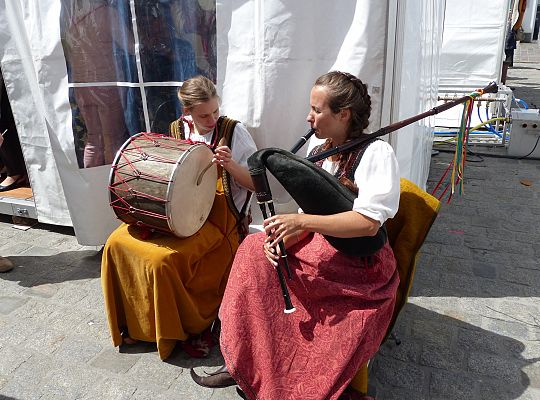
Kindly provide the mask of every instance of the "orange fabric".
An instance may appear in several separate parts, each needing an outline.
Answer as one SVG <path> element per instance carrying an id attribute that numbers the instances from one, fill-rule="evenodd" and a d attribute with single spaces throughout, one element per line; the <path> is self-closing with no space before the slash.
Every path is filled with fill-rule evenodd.
<path id="1" fill-rule="evenodd" d="M 407 179 L 401 177 L 400 184 L 400 199 L 398 212 L 395 217 L 386 222 L 389 240 L 394 253 L 400 278 L 392 320 L 387 330 L 387 335 L 391 332 L 394 324 L 401 310 L 406 303 L 412 284 L 419 251 L 438 213 L 440 206 L 439 200 L 429 194 Z M 368 377 L 367 363 L 356 374 L 351 384 L 354 389 L 362 393 L 367 393 Z"/>
<path id="2" fill-rule="evenodd" d="M 421 247 L 438 213 L 440 206 L 439 200 L 429 194 L 407 179 L 401 178 L 400 185 L 400 199 L 398 212 L 395 217 L 386 222 L 390 245 L 394 252 L 400 277 L 400 283 L 397 293 L 395 309 L 392 321 L 388 329 L 388 333 L 391 331 L 399 313 L 407 301 L 408 295 L 412 284 L 418 255 Z"/>
<path id="3" fill-rule="evenodd" d="M 205 224 L 195 235 L 182 239 L 171 235 L 155 234 L 145 241 L 141 236 L 141 231 L 135 226 L 121 225 L 108 239 L 103 251 L 101 280 L 109 326 L 114 346 L 119 346 L 122 342 L 121 332 L 127 328 L 130 337 L 141 341 L 156 342 L 160 359 L 166 359 L 171 353 L 177 340 L 186 340 L 190 334 L 198 334 L 208 328 L 217 315 L 238 243 L 238 232 L 236 228 L 236 219 L 228 206 L 221 178 L 219 178 L 213 207 Z"/>
<path id="4" fill-rule="evenodd" d="M 361 367 L 351 381 L 350 386 L 357 391 L 362 394 L 367 394 L 368 388 L 368 362 Z"/>

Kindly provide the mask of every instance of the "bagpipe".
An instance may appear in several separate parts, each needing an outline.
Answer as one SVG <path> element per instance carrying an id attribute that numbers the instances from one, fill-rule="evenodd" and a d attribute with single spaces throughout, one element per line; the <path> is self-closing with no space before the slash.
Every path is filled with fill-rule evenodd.
<path id="1" fill-rule="evenodd" d="M 265 219 L 276 214 L 267 175 L 268 170 L 291 196 L 306 214 L 329 215 L 352 210 L 356 195 L 346 187 L 335 177 L 314 163 L 336 154 L 349 152 L 366 145 L 372 141 L 424 118 L 440 113 L 483 94 L 498 92 L 498 85 L 493 81 L 489 85 L 470 94 L 435 107 L 428 111 L 384 127 L 371 134 L 366 134 L 337 146 L 305 158 L 300 157 L 294 154 L 306 143 L 315 130 L 311 129 L 288 151 L 278 148 L 267 148 L 259 150 L 249 157 L 248 162 L 249 171 L 254 185 L 257 202 Z M 327 235 L 324 236 L 333 247 L 347 255 L 365 257 L 372 255 L 385 245 L 387 238 L 386 229 L 384 223 L 375 236 L 369 237 L 339 238 Z M 283 241 L 278 244 L 281 254 L 280 261 L 276 269 L 285 303 L 285 312 L 290 313 L 296 311 L 291 301 L 281 266 L 286 270 L 288 278 L 292 278 Z"/>

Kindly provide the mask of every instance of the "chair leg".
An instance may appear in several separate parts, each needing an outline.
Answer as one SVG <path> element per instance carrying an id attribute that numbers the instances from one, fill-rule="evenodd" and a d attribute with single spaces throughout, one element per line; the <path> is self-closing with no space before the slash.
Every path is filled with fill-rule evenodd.
<path id="1" fill-rule="evenodd" d="M 398 347 L 401 343 L 401 340 L 397 335 L 396 333 L 392 331 L 389 336 L 388 339 L 394 341 L 394 342 Z"/>

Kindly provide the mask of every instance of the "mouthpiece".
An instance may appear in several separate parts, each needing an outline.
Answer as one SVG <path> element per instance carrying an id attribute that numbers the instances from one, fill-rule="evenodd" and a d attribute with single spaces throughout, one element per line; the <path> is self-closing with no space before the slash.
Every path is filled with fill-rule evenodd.
<path id="1" fill-rule="evenodd" d="M 296 144 L 292 147 L 291 152 L 293 154 L 297 152 L 308 140 L 315 132 L 316 131 L 314 128 L 310 128 L 310 129 L 305 135 L 301 136 L 301 137 Z"/>

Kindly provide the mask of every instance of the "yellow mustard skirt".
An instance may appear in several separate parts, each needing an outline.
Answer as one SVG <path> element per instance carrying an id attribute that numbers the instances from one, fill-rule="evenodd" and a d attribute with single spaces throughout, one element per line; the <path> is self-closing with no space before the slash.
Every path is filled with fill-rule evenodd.
<path id="1" fill-rule="evenodd" d="M 143 239 L 139 227 L 123 224 L 112 233 L 105 244 L 102 260 L 101 280 L 107 316 L 114 346 L 119 346 L 122 342 L 121 333 L 127 330 L 131 338 L 149 342 L 156 342 L 160 358 L 165 359 L 171 354 L 178 340 L 185 340 L 191 335 L 200 333 L 209 327 L 216 317 L 221 303 L 232 263 L 239 241 L 235 218 L 228 206 L 220 178 L 213 207 L 207 220 L 200 230 L 191 237 L 181 238 L 164 234 L 154 234 L 148 239 Z"/>

